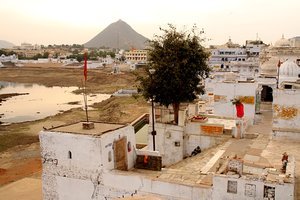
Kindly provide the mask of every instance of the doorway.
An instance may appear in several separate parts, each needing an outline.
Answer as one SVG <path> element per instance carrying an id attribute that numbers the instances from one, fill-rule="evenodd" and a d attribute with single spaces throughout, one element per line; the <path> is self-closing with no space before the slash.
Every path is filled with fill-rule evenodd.
<path id="1" fill-rule="evenodd" d="M 125 137 L 122 138 L 116 141 L 114 141 L 114 157 L 115 169 L 122 170 L 128 170 L 127 155 L 127 147 L 126 149 L 127 138 Z"/>
<path id="2" fill-rule="evenodd" d="M 273 102 L 273 89 L 271 87 L 264 85 L 261 87 L 263 88 L 261 92 L 261 101 L 264 102 Z"/>

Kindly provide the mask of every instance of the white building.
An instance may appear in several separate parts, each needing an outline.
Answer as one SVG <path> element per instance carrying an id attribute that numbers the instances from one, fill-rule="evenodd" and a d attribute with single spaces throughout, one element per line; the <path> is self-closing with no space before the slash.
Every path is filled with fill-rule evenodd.
<path id="1" fill-rule="evenodd" d="M 250 163 L 244 163 L 244 161 L 239 159 L 227 159 L 227 167 L 223 165 L 218 172 L 214 175 L 213 180 L 213 184 L 212 199 L 229 199 L 233 200 L 248 199 L 271 199 L 275 200 L 288 199 L 293 200 L 295 188 L 294 187 L 294 182 L 295 170 L 294 172 L 295 162 L 293 158 L 289 165 L 285 174 L 280 174 L 273 168 L 264 168 L 260 166 L 256 166 Z"/>
<path id="2" fill-rule="evenodd" d="M 215 71 L 232 71 L 237 72 L 241 75 L 248 77 L 256 77 L 259 73 L 259 56 L 261 49 L 266 46 L 262 41 L 258 40 L 253 41 L 247 40 L 245 46 L 241 47 L 239 45 L 233 44 L 230 39 L 226 44 L 218 46 L 214 46 L 211 50 L 211 55 L 209 59 L 209 66 Z"/>
<path id="3" fill-rule="evenodd" d="M 216 119 L 212 121 L 200 122 L 190 120 L 186 121 L 184 112 L 181 112 L 180 122 L 180 126 L 156 122 L 157 132 L 157 147 L 156 151 L 151 151 L 152 143 L 149 143 L 150 146 L 143 149 L 136 149 L 134 128 L 130 125 L 94 123 L 94 129 L 83 129 L 83 122 L 62 126 L 56 127 L 46 130 L 40 131 L 40 140 L 43 168 L 43 199 L 62 199 L 66 200 L 83 199 L 114 199 L 120 197 L 124 197 L 147 194 L 159 196 L 163 199 L 172 199 L 176 200 L 189 199 L 211 199 L 211 188 L 209 187 L 197 184 L 198 178 L 192 181 L 187 180 L 180 184 L 165 179 L 163 174 L 169 174 L 171 171 L 164 171 L 161 166 L 165 165 L 167 166 L 181 161 L 185 156 L 191 156 L 192 149 L 201 144 L 202 150 L 223 142 L 227 138 L 231 137 L 231 134 L 222 136 L 225 129 L 232 131 L 232 127 L 224 127 L 224 122 L 227 119 Z M 139 169 L 157 170 L 147 172 Z M 159 179 L 155 177 L 162 175 Z"/>
<path id="4" fill-rule="evenodd" d="M 125 52 L 125 57 L 127 62 L 134 63 L 146 63 L 147 61 L 147 54 L 148 54 L 147 50 L 134 50 L 136 49 Z"/>
<path id="5" fill-rule="evenodd" d="M 291 46 L 294 47 L 300 47 L 300 36 L 298 36 L 296 37 L 290 38 L 289 41 Z"/>
<path id="6" fill-rule="evenodd" d="M 300 113 L 299 115 L 300 107 L 300 67 L 294 62 L 288 60 L 281 64 L 279 70 L 279 74 L 278 89 L 276 89 L 274 93 L 273 108 L 273 131 L 275 137 L 283 137 L 295 139 L 300 139 Z"/>
<path id="7" fill-rule="evenodd" d="M 83 123 L 79 122 L 66 126 L 62 126 L 47 130 L 41 131 L 40 136 L 41 150 L 43 165 L 43 173 L 42 177 L 43 183 L 43 199 L 64 199 L 104 199 L 105 195 L 101 192 L 104 188 L 102 187 L 105 183 L 107 177 L 104 177 L 104 171 L 115 169 L 126 170 L 133 168 L 135 137 L 133 127 L 116 124 L 112 124 L 94 123 L 94 129 L 83 129 Z M 126 185 L 126 181 L 122 183 Z"/>
<path id="8" fill-rule="evenodd" d="M 13 55 L 5 56 L 3 53 L 0 57 L 0 62 L 11 62 L 16 63 L 18 61 L 18 57 L 14 54 Z"/>
<path id="9" fill-rule="evenodd" d="M 283 37 L 274 43 L 276 44 L 263 50 L 260 57 L 261 63 L 261 76 L 257 79 L 261 89 L 261 94 L 262 100 L 265 99 L 273 103 L 273 131 L 275 137 L 284 137 L 296 139 L 299 138 L 300 131 L 299 127 L 300 121 L 299 114 L 299 104 L 300 100 L 299 91 L 300 65 L 300 47 L 297 45 L 298 37 L 293 38 L 289 40 Z"/>
<path id="10" fill-rule="evenodd" d="M 177 163 L 182 166 L 181 162 L 184 150 L 188 151 L 189 146 L 197 145 L 201 143 L 209 145 L 211 141 L 222 143 L 225 138 L 220 137 L 221 132 L 215 130 L 210 132 L 207 128 L 201 130 L 200 126 L 208 126 L 207 122 L 187 121 L 187 127 L 168 124 L 163 128 L 163 123 L 156 123 L 158 130 L 157 135 L 158 147 L 157 151 L 142 149 L 136 149 L 134 129 L 130 124 L 126 126 L 117 124 L 94 123 L 94 128 L 83 129 L 83 122 L 51 128 L 40 132 L 40 139 L 43 169 L 42 177 L 43 185 L 43 199 L 84 200 L 90 199 L 109 200 L 120 198 L 149 195 L 165 200 L 174 200 L 223 199 L 243 199 L 247 197 L 254 197 L 262 200 L 271 188 L 271 194 L 275 194 L 275 200 L 283 199 L 292 200 L 294 196 L 294 171 L 295 167 L 293 158 L 289 159 L 288 167 L 285 174 L 274 175 L 275 169 L 256 166 L 250 163 L 237 164 L 226 161 L 228 157 L 221 157 L 225 150 L 220 149 L 204 164 L 191 161 L 193 166 L 201 165 L 201 171 L 183 171 L 166 167 L 162 168 L 161 158 L 166 158 L 167 164 Z M 185 134 L 180 133 L 182 128 L 185 129 Z M 271 183 L 268 181 L 273 180 L 275 175 L 276 181 Z M 213 168 L 216 164 L 220 168 Z M 180 116 L 185 116 L 182 112 Z M 165 150 L 162 149 L 162 144 Z"/>
<path id="11" fill-rule="evenodd" d="M 236 119 L 236 109 L 233 103 L 234 99 L 239 99 L 244 105 L 244 112 L 245 114 L 243 119 L 246 122 L 247 126 L 253 124 L 255 119 L 256 107 L 259 102 L 257 98 L 257 94 L 258 84 L 255 80 L 239 80 L 238 75 L 229 71 L 228 73 L 224 73 L 218 78 L 210 78 L 206 79 L 205 86 L 206 95 L 204 96 L 209 99 L 208 109 L 211 109 L 213 111 L 211 113 L 217 116 L 228 117 Z"/>

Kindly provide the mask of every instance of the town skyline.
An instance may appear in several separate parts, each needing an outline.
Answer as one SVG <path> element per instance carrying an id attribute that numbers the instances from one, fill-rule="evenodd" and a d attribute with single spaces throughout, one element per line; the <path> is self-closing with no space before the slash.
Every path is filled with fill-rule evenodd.
<path id="1" fill-rule="evenodd" d="M 230 37 L 234 43 L 244 44 L 246 40 L 251 40 L 260 39 L 267 44 L 273 44 L 284 35 L 286 39 L 297 36 L 300 32 L 300 28 L 297 24 L 297 11 L 300 7 L 300 2 L 295 0 L 279 1 L 264 0 L 263 2 L 258 0 L 245 0 L 241 1 L 235 0 L 223 1 L 219 0 L 209 1 L 198 1 L 192 0 L 185 4 L 183 4 L 178 1 L 159 1 L 155 0 L 148 4 L 143 3 L 135 0 L 129 3 L 121 1 L 109 2 L 99 2 L 92 0 L 67 2 L 69 1 L 47 0 L 42 1 L 34 0 L 23 1 L 17 0 L 6 1 L 0 0 L 1 5 L 0 10 L 0 15 L 1 19 L 8 19 L 2 22 L 3 28 L 0 34 L 0 40 L 4 40 L 18 45 L 24 42 L 35 44 L 47 45 L 54 44 L 84 44 L 103 30 L 110 24 L 115 22 L 120 19 L 126 22 L 135 30 L 147 38 L 152 39 L 154 34 L 161 34 L 159 27 L 167 27 L 168 22 L 174 25 L 180 30 L 189 30 L 195 24 L 200 30 L 204 29 L 206 38 L 210 39 L 205 45 L 218 44 L 225 44 Z"/>

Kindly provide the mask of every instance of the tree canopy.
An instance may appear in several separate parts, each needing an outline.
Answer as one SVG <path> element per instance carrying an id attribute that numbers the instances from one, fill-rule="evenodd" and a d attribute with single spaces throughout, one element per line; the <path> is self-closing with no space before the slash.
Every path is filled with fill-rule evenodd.
<path id="1" fill-rule="evenodd" d="M 156 35 L 153 40 L 149 41 L 148 63 L 149 62 L 148 69 L 155 69 L 155 73 L 151 75 L 148 71 L 148 76 L 141 78 L 141 85 L 144 97 L 148 99 L 153 98 L 154 102 L 157 102 L 165 106 L 173 105 L 175 115 L 174 120 L 177 124 L 178 120 L 179 103 L 192 101 L 195 99 L 197 94 L 204 93 L 203 88 L 199 87 L 200 80 L 207 76 L 210 70 L 207 64 L 207 60 L 209 55 L 200 43 L 204 40 L 200 38 L 200 34 L 196 34 L 196 27 L 193 27 L 191 31 L 178 31 L 173 25 L 169 24 L 169 29 L 160 29 L 164 33 L 160 36 Z"/>

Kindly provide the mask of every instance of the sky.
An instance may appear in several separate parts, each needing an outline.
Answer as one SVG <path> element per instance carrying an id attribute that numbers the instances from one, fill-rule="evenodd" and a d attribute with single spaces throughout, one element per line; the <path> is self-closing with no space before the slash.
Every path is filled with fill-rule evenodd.
<path id="1" fill-rule="evenodd" d="M 127 23 L 135 30 L 151 40 L 155 34 L 162 34 L 158 27 L 167 28 L 168 22 L 174 25 L 180 30 L 190 30 L 194 23 L 201 30 L 205 30 L 205 35 L 202 35 L 207 39 L 204 45 L 217 44 L 225 44 L 230 37 L 234 43 L 245 44 L 245 40 L 251 40 L 260 39 L 269 44 L 273 44 L 284 35 L 285 38 L 300 36 L 300 16 L 299 12 L 300 8 L 300 0 L 184 0 L 150 0 L 146 1 L 140 0 L 66 0 L 0 0 L 0 40 L 5 40 L 11 42 L 17 46 L 24 42 L 35 44 L 47 45 L 52 44 L 82 44 L 90 40 L 108 26 L 108 25 L 121 19 Z"/>

